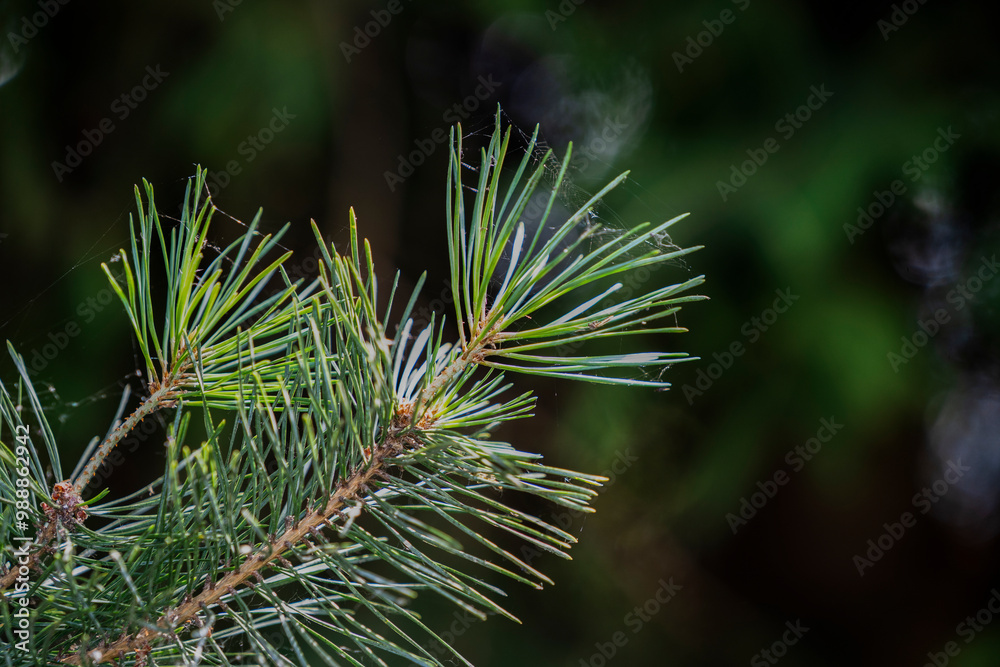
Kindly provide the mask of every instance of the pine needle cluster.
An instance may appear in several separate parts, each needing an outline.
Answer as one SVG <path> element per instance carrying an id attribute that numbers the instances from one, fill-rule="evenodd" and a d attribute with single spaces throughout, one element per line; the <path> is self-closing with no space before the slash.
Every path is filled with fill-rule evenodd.
<path id="1" fill-rule="evenodd" d="M 660 370 L 690 357 L 657 351 L 562 355 L 559 351 L 633 336 L 682 331 L 672 320 L 701 277 L 616 300 L 623 275 L 673 261 L 692 251 L 663 245 L 668 223 L 609 230 L 594 224 L 590 211 L 627 175 L 616 178 L 557 225 L 549 220 L 572 155 L 569 149 L 552 183 L 542 184 L 553 159 L 533 160 L 535 137 L 511 176 L 504 172 L 511 131 L 501 132 L 499 117 L 474 183 L 463 183 L 462 130 L 453 131 L 447 191 L 447 232 L 454 313 L 415 328 L 412 315 L 424 277 L 408 297 L 398 294 L 398 275 L 383 306 L 367 241 L 359 242 L 353 211 L 346 250 L 327 246 L 313 223 L 322 251 L 318 279 L 291 281 L 280 238 L 259 232 L 260 214 L 230 246 L 216 249 L 208 242 L 214 209 L 200 168 L 188 185 L 180 221 L 160 217 L 150 184 L 136 190 L 138 210 L 119 264 L 102 266 L 129 319 L 144 366 L 145 397 L 136 409 L 93 443 L 69 475 L 22 356 L 7 343 L 20 377 L 0 386 L 0 542 L 5 546 L 0 573 L 0 637 L 6 644 L 0 663 L 47 665 L 306 665 L 469 664 L 422 620 L 415 597 L 434 593 L 474 616 L 504 615 L 495 574 L 538 588 L 550 580 L 524 557 L 524 548 L 566 556 L 575 536 L 521 509 L 525 493 L 575 511 L 588 511 L 603 478 L 549 466 L 534 454 L 491 437 L 501 423 L 530 416 L 535 400 L 530 393 L 511 394 L 510 373 L 522 373 L 611 384 L 664 388 Z M 87 499 L 88 485 L 107 456 L 146 416 L 167 415 L 163 475 L 137 493 L 112 499 L 105 490 Z M 539 224 L 525 224 L 524 207 L 547 187 L 547 205 Z M 390 325 L 385 313 L 400 311 L 398 324 Z"/>

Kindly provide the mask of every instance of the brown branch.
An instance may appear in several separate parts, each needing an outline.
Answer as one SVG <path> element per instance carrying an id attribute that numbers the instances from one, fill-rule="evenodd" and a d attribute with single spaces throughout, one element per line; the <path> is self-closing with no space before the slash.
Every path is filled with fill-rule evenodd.
<path id="1" fill-rule="evenodd" d="M 384 476 L 385 459 L 401 452 L 407 447 L 419 444 L 404 433 L 412 426 L 414 404 L 400 408 L 385 440 L 367 455 L 368 467 L 353 474 L 333 492 L 322 510 L 307 509 L 304 516 L 273 541 L 254 552 L 240 565 L 217 582 L 208 581 L 201 593 L 166 611 L 158 620 L 156 630 L 148 627 L 130 635 L 124 635 L 112 643 L 91 649 L 80 647 L 79 651 L 62 659 L 60 663 L 70 665 L 97 664 L 119 659 L 134 651 L 143 661 L 157 640 L 196 620 L 199 613 L 213 605 L 221 603 L 222 598 L 228 595 L 235 596 L 237 587 L 246 584 L 251 577 L 259 577 L 260 570 L 270 566 L 273 561 L 284 561 L 283 555 L 325 526 L 334 526 L 331 520 L 350 501 L 359 500 L 374 478 Z M 480 363 L 484 357 L 484 350 L 493 345 L 493 335 L 487 335 L 482 338 L 480 343 L 467 349 L 443 371 L 417 396 L 416 404 L 433 401 L 443 386 L 471 364 Z M 420 426 L 425 428 L 429 425 L 426 417 Z"/>
<path id="2" fill-rule="evenodd" d="M 385 457 L 402 451 L 406 441 L 393 434 L 373 453 L 369 467 L 355 473 L 330 496 L 325 507 L 320 510 L 307 509 L 305 515 L 270 544 L 266 545 L 251 555 L 238 567 L 213 584 L 209 583 L 201 593 L 164 613 L 157 623 L 158 629 L 145 628 L 134 634 L 122 637 L 111 644 L 85 651 L 92 664 L 97 664 L 120 658 L 132 652 L 143 654 L 149 651 L 153 642 L 194 620 L 199 612 L 220 601 L 226 595 L 235 595 L 235 590 L 295 546 L 326 525 L 332 526 L 331 518 L 349 501 L 358 499 L 374 478 L 383 472 Z M 85 664 L 82 652 L 61 659 L 62 664 L 75 665 Z"/>
<path id="3" fill-rule="evenodd" d="M 0 580 L 0 590 L 4 590 L 10 587 L 18 579 L 20 567 L 24 565 L 33 569 L 37 569 L 42 554 L 45 550 L 46 546 L 54 539 L 56 532 L 56 525 L 53 523 L 46 523 L 40 530 L 33 543 L 40 545 L 37 549 L 28 555 L 28 564 L 12 563 L 9 570 Z"/>
<path id="4" fill-rule="evenodd" d="M 434 379 L 432 383 L 423 389 L 414 404 L 421 404 L 428 401 L 432 401 L 441 390 L 470 364 L 480 364 L 488 354 L 488 350 L 493 349 L 495 345 L 495 341 L 498 334 L 494 331 L 482 337 L 481 343 L 467 349 Z"/>
<path id="5" fill-rule="evenodd" d="M 183 379 L 181 375 L 172 375 L 161 385 L 149 387 L 154 390 L 147 399 L 143 401 L 137 409 L 108 436 L 88 462 L 79 478 L 74 483 L 74 488 L 77 493 L 82 493 L 106 457 L 121 441 L 125 436 L 147 416 L 164 407 L 171 407 L 175 404 L 179 391 L 179 386 Z"/>
<path id="6" fill-rule="evenodd" d="M 87 515 L 82 506 L 81 494 L 107 456 L 142 419 L 159 409 L 173 406 L 178 396 L 180 385 L 186 377 L 183 373 L 175 373 L 168 376 L 164 383 L 151 385 L 152 393 L 124 422 L 118 425 L 100 446 L 74 484 L 65 480 L 54 485 L 52 495 L 53 507 L 41 503 L 47 519 L 39 529 L 33 542 L 37 547 L 29 556 L 28 566 L 37 569 L 43 553 L 49 550 L 58 533 L 58 526 L 70 527 L 81 522 Z M 19 571 L 18 563 L 11 563 L 10 569 L 0 579 L 0 591 L 6 590 L 16 581 Z"/>

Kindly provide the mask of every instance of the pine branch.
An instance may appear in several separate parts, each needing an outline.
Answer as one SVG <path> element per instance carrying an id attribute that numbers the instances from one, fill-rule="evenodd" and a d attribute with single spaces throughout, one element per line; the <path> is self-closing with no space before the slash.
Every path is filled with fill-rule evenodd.
<path id="1" fill-rule="evenodd" d="M 32 543 L 38 547 L 28 555 L 30 569 L 37 569 L 43 554 L 49 551 L 60 527 L 71 528 L 87 517 L 82 505 L 81 494 L 105 458 L 120 442 L 129 433 L 147 416 L 159 409 L 175 405 L 182 375 L 170 375 L 163 386 L 157 387 L 123 423 L 118 424 L 98 448 L 77 480 L 71 484 L 68 479 L 54 486 L 52 498 L 53 512 L 46 512 L 48 519 L 38 530 Z M 17 579 L 18 569 L 13 567 L 0 579 L 0 591 L 8 589 Z"/>
<path id="2" fill-rule="evenodd" d="M 101 444 L 84 469 L 80 476 L 73 484 L 74 489 L 78 495 L 83 492 L 106 457 L 143 419 L 160 409 L 174 407 L 181 393 L 181 386 L 184 381 L 183 373 L 169 374 L 162 385 L 151 387 L 154 391 L 135 410 L 123 423 L 117 425 L 113 431 Z"/>
<path id="3" fill-rule="evenodd" d="M 181 395 L 193 402 L 217 402 L 218 386 L 213 391 L 192 391 L 190 368 L 195 361 L 201 362 L 203 370 L 225 371 L 232 362 L 230 350 L 255 335 L 268 335 L 285 325 L 289 316 L 287 306 L 283 317 L 273 317 L 274 310 L 289 299 L 291 288 L 259 305 L 252 304 L 270 276 L 288 254 L 254 277 L 249 274 L 259 257 L 274 245 L 267 236 L 248 260 L 245 255 L 255 232 L 256 219 L 243 239 L 236 259 L 225 281 L 219 281 L 223 274 L 220 265 L 236 244 L 220 254 L 207 268 L 209 278 L 197 280 L 214 206 L 199 198 L 204 189 L 204 173 L 199 169 L 197 177 L 187 186 L 180 233 L 175 240 L 168 261 L 168 302 L 176 307 L 175 318 L 168 315 L 163 344 L 154 336 L 151 341 L 162 362 L 158 370 L 152 360 L 147 335 L 153 324 L 151 282 L 148 276 L 150 243 L 155 233 L 163 244 L 166 259 L 167 249 L 151 186 L 147 183 L 148 211 L 144 213 L 141 194 L 136 190 L 140 224 L 130 226 L 135 274 L 123 249 L 120 254 L 125 268 L 126 289 L 122 288 L 105 263 L 101 265 L 113 288 L 123 303 L 139 339 L 140 349 L 147 362 L 150 395 L 122 424 L 117 426 L 99 446 L 70 490 L 65 488 L 69 480 L 54 485 L 51 500 L 60 510 L 59 515 L 51 515 L 39 528 L 33 541 L 37 546 L 30 556 L 31 567 L 37 568 L 45 552 L 50 550 L 59 528 L 72 529 L 86 517 L 80 496 L 108 455 L 143 418 L 162 408 L 174 407 Z M 216 342 L 223 334 L 261 312 L 265 307 L 270 307 L 246 335 L 239 329 L 231 341 Z M 261 351 L 263 364 L 284 347 L 280 338 Z M 17 568 L 12 567 L 0 580 L 0 591 L 9 588 L 17 578 Z M 215 358 L 205 365 L 207 355 L 202 347 L 207 342 L 215 343 Z M 30 383 L 23 361 L 10 349 L 24 381 Z M 172 325 L 177 317 L 190 327 L 186 331 Z M 179 254 L 178 247 L 186 248 L 188 255 Z"/>
<path id="4" fill-rule="evenodd" d="M 235 596 L 237 587 L 245 585 L 254 587 L 251 577 L 260 577 L 260 571 L 283 559 L 283 555 L 302 542 L 316 535 L 324 526 L 333 527 L 333 519 L 341 514 L 340 509 L 353 500 L 360 500 L 360 493 L 382 474 L 386 457 L 400 450 L 405 442 L 397 436 L 388 440 L 374 452 L 373 463 L 365 470 L 354 474 L 330 496 L 322 510 L 307 510 L 300 519 L 271 543 L 252 553 L 239 567 L 228 573 L 217 582 L 207 582 L 203 591 L 179 606 L 165 612 L 157 623 L 158 629 L 146 628 L 134 635 L 126 635 L 109 645 L 92 649 L 61 659 L 62 664 L 81 665 L 88 657 L 91 664 L 99 664 L 118 659 L 132 652 L 145 653 L 151 649 L 155 641 L 163 635 L 176 633 L 178 629 L 191 622 L 201 613 L 227 596 Z"/>
<path id="5" fill-rule="evenodd" d="M 345 514 L 340 510 L 353 501 L 358 501 L 358 509 L 365 505 L 363 495 L 375 487 L 379 479 L 388 479 L 385 470 L 393 458 L 408 449 L 418 448 L 424 444 L 415 438 L 410 428 L 413 421 L 412 406 L 397 411 L 397 418 L 384 441 L 368 454 L 369 466 L 353 474 L 330 495 L 322 509 L 309 508 L 285 531 L 250 554 L 243 563 L 216 582 L 207 581 L 201 593 L 166 611 L 157 622 L 155 628 L 147 627 L 135 634 L 122 636 L 111 644 L 85 649 L 61 659 L 61 663 L 70 665 L 99 664 L 119 659 L 131 653 L 143 656 L 149 653 L 157 641 L 168 635 L 174 635 L 182 627 L 193 622 L 212 605 L 226 606 L 222 598 L 235 596 L 237 588 L 241 586 L 256 587 L 253 578 L 262 582 L 261 571 L 277 563 L 283 566 L 291 565 L 283 558 L 285 554 L 309 539 L 319 537 L 323 528 L 335 528 L 334 521 Z M 426 397 L 432 397 L 436 392 L 435 387 L 453 378 L 471 363 L 481 359 L 481 349 L 475 349 L 446 368 L 425 390 Z M 420 426 L 424 429 L 434 429 L 434 421 L 426 421 Z"/>
<path id="6" fill-rule="evenodd" d="M 569 163 L 569 154 L 560 163 L 541 220 L 524 218 L 527 202 L 536 195 L 553 158 L 548 154 L 532 170 L 533 143 L 511 179 L 501 176 L 510 134 L 496 131 L 483 153 L 474 198 L 462 182 L 461 140 L 454 135 L 449 169 L 448 235 L 458 343 L 448 344 L 443 320 L 416 331 L 410 318 L 423 277 L 391 335 L 382 310 L 368 242 L 359 242 L 353 210 L 347 252 L 326 247 L 314 225 L 323 258 L 312 284 L 290 283 L 282 266 L 289 253 L 265 261 L 279 239 L 257 233 L 258 216 L 239 239 L 223 250 L 207 246 L 207 233 L 215 207 L 203 196 L 205 172 L 191 181 L 179 226 L 161 225 L 149 184 L 133 223 L 130 252 L 121 251 L 122 277 L 103 267 L 124 306 L 146 364 L 149 398 L 109 433 L 74 484 L 60 481 L 51 494 L 52 505 L 41 504 L 39 548 L 31 558 L 38 574 L 27 593 L 39 602 L 31 614 L 37 659 L 84 665 L 129 659 L 229 665 L 235 654 L 225 641 L 240 636 L 261 663 L 306 665 L 308 652 L 332 664 L 384 664 L 384 654 L 423 665 L 443 664 L 414 633 L 445 645 L 408 604 L 419 591 L 432 592 L 480 617 L 493 612 L 513 618 L 493 599 L 503 591 L 475 574 L 482 569 L 537 588 L 551 581 L 505 541 L 512 540 L 565 557 L 576 538 L 557 527 L 513 507 L 510 498 L 522 492 L 584 512 L 604 478 L 543 465 L 536 456 L 489 437 L 505 421 L 528 417 L 535 401 L 529 392 L 504 399 L 506 371 L 618 384 L 666 388 L 660 373 L 688 356 L 678 353 L 559 354 L 564 346 L 681 328 L 649 326 L 699 297 L 683 295 L 700 277 L 615 301 L 620 284 L 608 284 L 629 271 L 675 261 L 694 249 L 679 249 L 662 242 L 672 221 L 629 229 L 600 229 L 589 213 L 624 174 L 563 220 L 549 220 Z M 141 420 L 161 408 L 176 408 L 167 438 L 165 474 L 141 493 L 83 504 L 79 495 L 103 460 Z M 63 479 L 58 450 L 21 358 L 11 349 L 56 478 Z M 15 402 L 0 383 L 0 411 L 9 429 L 20 428 L 20 399 Z M 166 290 L 153 298 L 150 258 L 158 244 L 166 269 Z M 290 652 L 282 654 L 262 634 L 264 628 L 279 627 Z M 193 444 L 186 434 L 193 414 L 200 414 L 206 436 Z M 13 503 L 8 474 L 0 468 L 0 502 Z M 41 458 L 31 445 L 34 479 L 45 479 Z M 49 491 L 31 482 L 30 497 L 49 501 Z M 263 290 L 271 276 L 284 283 L 268 297 Z M 101 517 L 100 530 L 90 530 L 85 516 Z M 9 596 L 0 600 L 0 614 L 9 619 Z M 165 314 L 154 312 L 153 302 L 166 302 Z M 653 368 L 655 380 L 635 377 Z"/>

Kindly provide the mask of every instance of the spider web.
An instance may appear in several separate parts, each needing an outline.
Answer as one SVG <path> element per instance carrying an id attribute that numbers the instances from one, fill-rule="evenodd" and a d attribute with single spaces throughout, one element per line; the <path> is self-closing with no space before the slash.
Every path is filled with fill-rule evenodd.
<path id="1" fill-rule="evenodd" d="M 559 152 L 543 138 L 544 128 L 540 128 L 539 136 L 531 152 L 528 174 L 542 165 L 544 174 L 535 196 L 540 202 L 539 208 L 543 211 L 557 183 L 556 200 L 546 225 L 548 233 L 553 233 L 573 213 L 586 206 L 594 194 L 580 183 L 580 171 L 572 159 L 561 182 L 559 178 L 565 151 Z M 593 248 L 626 234 L 631 227 L 605 198 L 592 203 L 579 226 L 579 233 L 590 232 L 589 247 Z M 642 186 L 630 175 L 615 189 L 618 195 L 648 211 L 654 224 L 677 216 L 681 213 Z M 463 146 L 463 153 L 460 157 L 462 168 L 472 173 L 473 178 L 463 178 L 463 188 L 473 197 L 477 191 L 471 183 L 479 181 L 478 145 L 488 143 L 495 129 L 494 118 L 485 119 L 463 134 L 463 144 L 470 139 L 475 151 Z M 632 289 L 617 292 L 613 298 L 624 299 L 646 290 L 668 278 L 654 279 L 666 265 L 690 272 L 690 268 L 682 257 L 663 264 L 654 265 L 645 278 L 631 282 Z M 531 143 L 531 134 L 523 129 L 501 108 L 501 122 L 512 129 L 511 147 L 517 144 L 520 151 L 509 148 L 507 164 L 516 163 Z M 653 250 L 666 253 L 681 249 L 666 232 L 660 232 L 636 247 L 629 255 L 638 256 Z M 670 366 L 638 369 L 641 377 L 647 380 L 662 381 Z M 587 156 L 588 160 L 601 162 L 605 173 L 614 173 L 611 164 L 592 151 Z M 615 343 L 620 354 L 625 344 L 620 337 Z M 494 275 L 505 275 L 506 267 L 501 264 Z M 504 252 L 503 261 L 510 261 L 510 248 Z M 674 326 L 680 326 L 676 312 L 672 317 Z"/>
<path id="2" fill-rule="evenodd" d="M 612 205 L 603 198 L 591 205 L 581 226 L 582 231 L 590 228 L 594 245 L 626 233 L 630 227 Z M 558 182 L 563 160 L 566 153 L 549 144 L 544 137 L 544 127 L 541 127 L 530 157 L 529 172 L 542 166 L 544 173 L 538 192 L 548 198 Z M 649 191 L 630 174 L 616 189 L 616 194 L 638 203 L 650 214 L 650 219 L 655 222 L 675 217 L 682 213 Z M 584 207 L 594 194 L 580 183 L 583 175 L 579 163 L 572 159 L 556 193 L 558 203 L 568 215 Z M 477 162 L 479 143 L 487 144 L 495 129 L 493 117 L 481 119 L 474 127 L 463 132 L 463 144 L 472 139 L 477 148 L 474 154 L 466 146 L 460 156 L 462 168 L 478 176 L 480 168 Z M 508 163 L 513 159 L 519 160 L 531 142 L 532 133 L 525 130 L 501 108 L 500 113 L 502 123 L 512 131 L 512 145 L 521 151 L 511 150 Z M 664 231 L 649 240 L 636 253 L 653 249 L 668 252 L 680 249 Z M 610 172 L 614 165 L 606 161 L 597 153 L 591 151 L 586 154 L 589 161 L 598 162 Z M 469 183 L 474 179 L 463 179 L 463 185 L 467 192 L 475 194 L 477 189 Z M 562 224 L 565 218 L 549 224 L 553 229 Z M 681 259 L 676 264 L 687 267 Z M 579 149 L 574 149 L 574 155 L 579 155 Z"/>

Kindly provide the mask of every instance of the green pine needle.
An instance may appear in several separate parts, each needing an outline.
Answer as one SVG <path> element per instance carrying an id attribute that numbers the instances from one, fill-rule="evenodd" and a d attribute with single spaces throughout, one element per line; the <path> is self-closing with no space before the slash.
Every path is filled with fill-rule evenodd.
<path id="1" fill-rule="evenodd" d="M 189 181 L 182 220 L 170 225 L 157 214 L 152 187 L 145 182 L 119 273 L 102 266 L 127 313 L 146 367 L 148 396 L 130 416 L 114 426 L 76 477 L 48 489 L 41 484 L 47 470 L 63 480 L 58 447 L 20 355 L 8 344 L 20 377 L 15 385 L 0 384 L 0 503 L 0 540 L 14 545 L 18 500 L 37 529 L 27 584 L 21 587 L 13 555 L 5 553 L 0 638 L 27 651 L 7 650 L 6 664 L 229 664 L 246 659 L 273 665 L 384 665 L 393 656 L 420 665 L 446 664 L 429 646 L 443 645 L 453 661 L 469 664 L 421 619 L 418 599 L 432 593 L 477 616 L 504 615 L 495 575 L 538 588 L 552 581 L 523 555 L 525 548 L 566 557 L 576 537 L 515 507 L 524 493 L 586 512 L 604 478 L 543 465 L 539 456 L 489 437 L 501 423 L 532 416 L 534 396 L 512 391 L 507 371 L 614 384 L 665 388 L 661 373 L 687 355 L 652 351 L 589 353 L 584 345 L 646 333 L 636 342 L 685 329 L 669 325 L 701 277 L 618 300 L 623 277 L 638 269 L 672 263 L 692 251 L 661 244 L 670 222 L 604 230 L 592 222 L 592 211 L 625 174 L 609 183 L 557 225 L 549 218 L 567 175 L 571 149 L 559 164 L 542 220 L 525 219 L 526 203 L 540 192 L 552 155 L 533 168 L 534 140 L 510 177 L 504 170 L 511 131 L 502 134 L 498 113 L 496 130 L 482 156 L 473 198 L 462 180 L 460 127 L 452 136 L 447 208 L 455 323 L 436 317 L 419 331 L 410 316 L 419 296 L 409 296 L 398 327 L 385 321 L 368 242 L 360 242 L 352 210 L 347 251 L 327 247 L 314 226 L 323 255 L 317 280 L 307 285 L 288 281 L 280 237 L 259 233 L 259 214 L 235 243 L 217 250 L 208 241 L 214 206 L 206 193 L 204 169 Z M 102 492 L 86 503 L 82 493 L 109 452 L 145 417 L 158 410 L 173 410 L 163 443 L 167 461 L 161 477 L 141 491 L 119 499 Z M 31 632 L 21 640 L 14 615 L 27 595 Z M 19 460 L 28 481 L 14 479 Z M 206 436 L 193 437 L 192 419 Z"/>

